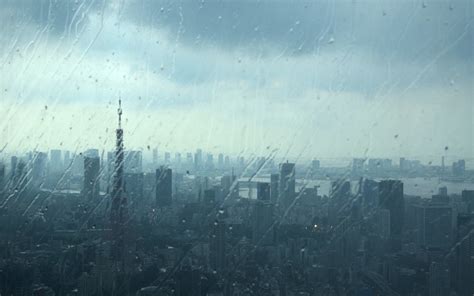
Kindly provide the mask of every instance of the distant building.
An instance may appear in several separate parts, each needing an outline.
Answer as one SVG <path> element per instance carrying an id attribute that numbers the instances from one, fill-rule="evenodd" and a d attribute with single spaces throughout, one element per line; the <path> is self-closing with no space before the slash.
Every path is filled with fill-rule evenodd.
<path id="1" fill-rule="evenodd" d="M 281 208 L 281 205 L 285 211 L 292 203 L 295 197 L 295 164 L 286 162 L 281 164 L 280 165 L 279 193 L 279 204 Z"/>
<path id="2" fill-rule="evenodd" d="M 100 174 L 100 157 L 84 157 L 84 174 L 83 195 L 86 199 L 91 200 L 95 199 L 99 196 L 100 182 L 99 176 Z"/>
<path id="3" fill-rule="evenodd" d="M 168 165 L 171 163 L 171 153 L 169 152 L 165 152 L 164 157 L 164 163 Z"/>
<path id="4" fill-rule="evenodd" d="M 360 176 L 362 175 L 364 171 L 364 167 L 365 159 L 363 158 L 354 158 L 352 164 L 352 174 L 355 176 Z"/>
<path id="5" fill-rule="evenodd" d="M 172 170 L 163 166 L 156 170 L 156 200 L 157 206 L 162 207 L 170 206 L 172 203 Z"/>
<path id="6" fill-rule="evenodd" d="M 156 165 L 158 162 L 158 149 L 156 148 L 154 148 L 152 152 L 152 160 L 154 165 Z"/>
<path id="7" fill-rule="evenodd" d="M 84 157 L 89 157 L 93 158 L 95 157 L 99 157 L 99 150 L 97 149 L 88 149 L 83 153 Z"/>
<path id="8" fill-rule="evenodd" d="M 124 158 L 124 169 L 126 173 L 139 173 L 143 172 L 142 165 L 142 152 L 140 151 L 135 151 L 131 150 L 133 151 L 125 151 Z"/>
<path id="9" fill-rule="evenodd" d="M 279 186 L 279 178 L 280 178 L 279 174 L 271 174 L 270 177 L 270 199 L 273 203 L 277 203 L 279 199 L 279 190 L 278 192 Z"/>
<path id="10" fill-rule="evenodd" d="M 200 170 L 202 167 L 202 151 L 201 149 L 197 149 L 194 156 L 194 169 L 196 170 Z"/>
<path id="11" fill-rule="evenodd" d="M 142 173 L 125 173 L 124 175 L 125 189 L 129 201 L 132 205 L 141 201 L 142 201 L 144 194 L 144 174 Z"/>
<path id="12" fill-rule="evenodd" d="M 458 161 L 453 163 L 452 168 L 452 172 L 454 176 L 463 176 L 465 172 L 465 160 L 458 160 Z"/>
<path id="13" fill-rule="evenodd" d="M 221 152 L 218 156 L 218 168 L 220 169 L 224 168 L 224 156 Z"/>
<path id="14" fill-rule="evenodd" d="M 270 201 L 270 183 L 258 182 L 257 185 L 257 200 L 266 201 Z"/>
<path id="15" fill-rule="evenodd" d="M 33 186 L 38 188 L 44 183 L 46 174 L 47 154 L 43 152 L 36 152 L 33 157 L 32 161 L 31 174 L 31 178 L 32 184 Z"/>
<path id="16" fill-rule="evenodd" d="M 61 171 L 63 167 L 62 158 L 62 152 L 61 150 L 53 149 L 55 150 L 50 150 L 50 171 L 53 173 L 57 173 Z"/>

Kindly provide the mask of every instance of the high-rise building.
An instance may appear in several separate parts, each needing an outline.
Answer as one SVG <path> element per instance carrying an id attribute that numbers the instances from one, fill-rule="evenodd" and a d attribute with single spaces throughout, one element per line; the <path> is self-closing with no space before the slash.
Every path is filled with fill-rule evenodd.
<path id="1" fill-rule="evenodd" d="M 417 233 L 416 243 L 421 247 L 432 248 L 441 248 L 446 249 L 450 248 L 453 241 L 453 232 L 452 234 L 453 226 L 452 224 L 453 220 L 453 214 L 452 207 L 449 205 L 433 203 L 424 203 L 419 205 L 415 205 L 416 233 Z"/>
<path id="2" fill-rule="evenodd" d="M 444 263 L 432 262 L 429 268 L 429 296 L 441 296 L 450 295 L 450 271 L 448 266 Z"/>
<path id="3" fill-rule="evenodd" d="M 279 198 L 279 191 L 278 193 L 279 185 L 279 178 L 280 178 L 279 174 L 271 174 L 270 177 L 270 198 L 273 203 L 277 203 Z"/>
<path id="4" fill-rule="evenodd" d="M 379 206 L 390 211 L 390 232 L 392 243 L 392 250 L 399 250 L 401 247 L 401 239 L 402 233 L 404 226 L 404 202 L 403 183 L 398 180 L 383 180 L 379 182 Z"/>
<path id="5" fill-rule="evenodd" d="M 156 202 L 158 207 L 164 207 L 172 205 L 172 170 L 163 166 L 156 170 Z"/>
<path id="6" fill-rule="evenodd" d="M 225 168 L 231 167 L 230 166 L 230 158 L 229 156 L 225 156 L 224 163 Z"/>
<path id="7" fill-rule="evenodd" d="M 124 176 L 125 186 L 125 190 L 126 190 L 129 203 L 134 204 L 138 203 L 143 200 L 144 192 L 144 174 L 142 173 L 125 173 Z"/>
<path id="8" fill-rule="evenodd" d="M 401 172 L 405 172 L 407 169 L 407 163 L 405 158 L 403 157 L 402 156 L 399 160 L 399 169 Z"/>
<path id="9" fill-rule="evenodd" d="M 194 157 L 194 169 L 196 170 L 200 170 L 202 167 L 202 151 L 201 149 L 197 149 L 195 154 Z"/>
<path id="10" fill-rule="evenodd" d="M 312 159 L 311 166 L 313 173 L 317 172 L 320 168 L 320 161 L 315 159 L 313 161 Z"/>
<path id="11" fill-rule="evenodd" d="M 464 175 L 465 171 L 465 160 L 459 160 L 455 162 L 454 162 L 452 166 L 452 169 L 453 175 L 458 176 L 460 176 Z"/>
<path id="12" fill-rule="evenodd" d="M 274 204 L 268 202 L 257 200 L 254 205 L 253 213 L 252 218 L 252 239 L 254 244 L 265 245 L 269 245 L 273 243 L 274 233 Z"/>
<path id="13" fill-rule="evenodd" d="M 62 151 L 57 149 L 53 149 L 55 150 L 50 150 L 50 168 L 51 172 L 56 173 L 60 172 L 63 168 L 62 157 Z"/>
<path id="14" fill-rule="evenodd" d="M 285 210 L 291 205 L 294 200 L 295 196 L 295 164 L 286 162 L 281 164 L 280 165 L 279 193 L 279 204 Z"/>
<path id="15" fill-rule="evenodd" d="M 257 200 L 266 201 L 270 201 L 270 183 L 260 182 L 258 182 L 257 185 Z"/>
<path id="16" fill-rule="evenodd" d="M 224 222 L 216 220 L 211 227 L 210 239 L 209 244 L 209 250 L 210 254 L 209 255 L 210 265 L 213 270 L 220 271 L 224 270 L 226 265 L 226 252 L 225 254 L 226 246 L 226 225 Z"/>
<path id="17" fill-rule="evenodd" d="M 220 169 L 224 168 L 224 155 L 221 153 L 219 153 L 218 158 L 218 168 Z"/>
<path id="18" fill-rule="evenodd" d="M 193 163 L 193 154 L 189 152 L 186 155 L 186 162 L 187 166 L 191 166 Z"/>
<path id="19" fill-rule="evenodd" d="M 95 157 L 99 157 L 99 150 L 97 149 L 88 149 L 83 153 L 84 157 L 89 157 L 93 158 Z"/>
<path id="20" fill-rule="evenodd" d="M 64 154 L 64 166 L 66 169 L 70 167 L 71 163 L 71 156 L 70 151 L 65 151 Z"/>
<path id="21" fill-rule="evenodd" d="M 374 215 L 375 217 L 375 221 L 374 225 L 378 236 L 383 239 L 389 239 L 390 237 L 390 211 L 386 209 L 380 208 L 379 208 Z"/>
<path id="22" fill-rule="evenodd" d="M 174 160 L 176 164 L 181 164 L 181 153 L 175 153 L 175 158 Z"/>
<path id="23" fill-rule="evenodd" d="M 143 172 L 142 167 L 142 151 L 132 150 L 130 151 L 125 151 L 124 157 L 125 157 L 124 171 L 127 173 L 139 173 Z"/>
<path id="24" fill-rule="evenodd" d="M 351 190 L 351 183 L 344 179 L 340 179 L 331 183 L 330 199 L 328 205 L 328 221 L 331 225 L 336 226 L 340 221 L 342 219 L 346 217 L 348 213 L 342 209 L 349 209 L 350 203 L 352 197 Z"/>
<path id="25" fill-rule="evenodd" d="M 211 170 L 215 169 L 214 168 L 214 161 L 213 154 L 209 153 L 208 155 L 207 153 L 206 165 L 206 169 Z"/>
<path id="26" fill-rule="evenodd" d="M 84 177 L 83 190 L 82 195 L 83 193 L 84 198 L 89 199 L 87 200 L 97 199 L 99 195 L 100 181 L 99 177 L 100 173 L 100 157 L 84 157 Z"/>
<path id="27" fill-rule="evenodd" d="M 171 162 L 171 153 L 169 152 L 165 152 L 164 156 L 164 160 L 165 164 L 169 165 Z"/>
<path id="28" fill-rule="evenodd" d="M 361 176 L 364 172 L 364 167 L 365 159 L 363 158 L 354 158 L 352 164 L 352 174 L 355 176 Z"/>
<path id="29" fill-rule="evenodd" d="M 46 174 L 47 154 L 43 152 L 36 152 L 33 157 L 32 161 L 31 174 L 31 180 L 33 187 L 39 187 L 44 183 Z"/>
<path id="30" fill-rule="evenodd" d="M 463 190 L 461 194 L 462 201 L 467 205 L 467 209 L 469 213 L 470 213 L 474 212 L 474 190 Z"/>
<path id="31" fill-rule="evenodd" d="M 364 209 L 369 210 L 374 207 L 377 206 L 378 202 L 378 196 L 379 192 L 378 187 L 378 182 L 369 179 L 365 179 L 362 184 L 362 204 L 364 208 Z"/>

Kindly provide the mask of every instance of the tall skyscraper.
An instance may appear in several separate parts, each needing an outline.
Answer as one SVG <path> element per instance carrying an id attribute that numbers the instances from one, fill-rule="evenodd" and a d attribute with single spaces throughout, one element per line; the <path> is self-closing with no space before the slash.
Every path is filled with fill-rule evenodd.
<path id="1" fill-rule="evenodd" d="M 295 164 L 287 162 L 280 164 L 280 169 L 279 192 L 279 205 L 283 207 L 283 210 L 286 210 L 290 206 L 293 201 L 295 197 Z"/>
<path id="2" fill-rule="evenodd" d="M 403 183 L 398 180 L 383 180 L 379 182 L 379 206 L 390 211 L 390 233 L 392 244 L 392 249 L 397 250 L 401 249 L 401 239 L 402 233 L 404 226 L 404 202 Z"/>
<path id="3" fill-rule="evenodd" d="M 113 183 L 111 196 L 112 202 L 110 217 L 113 238 L 112 257 L 116 260 L 123 260 L 125 244 L 125 224 L 128 218 L 127 207 L 127 199 L 124 186 L 124 154 L 123 131 L 121 124 L 121 119 L 122 113 L 121 102 L 119 99 L 118 118 L 118 127 L 116 130 L 116 141 L 115 164 Z"/>
<path id="4" fill-rule="evenodd" d="M 95 199 L 99 196 L 100 182 L 99 176 L 100 174 L 100 157 L 84 157 L 84 176 L 83 191 L 82 193 L 84 197 L 89 200 Z"/>
<path id="5" fill-rule="evenodd" d="M 163 166 L 156 170 L 156 202 L 158 207 L 164 207 L 172 205 L 172 170 Z"/>

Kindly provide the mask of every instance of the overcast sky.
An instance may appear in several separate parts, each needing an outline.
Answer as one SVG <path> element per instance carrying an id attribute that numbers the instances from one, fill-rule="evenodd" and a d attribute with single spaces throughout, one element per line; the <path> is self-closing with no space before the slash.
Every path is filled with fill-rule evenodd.
<path id="1" fill-rule="evenodd" d="M 256 154 L 265 155 L 276 148 L 278 157 L 354 157 L 397 156 L 434 158 L 436 162 L 443 155 L 474 158 L 474 1 L 381 1 L 154 1 L 98 0 L 94 1 L 0 0 L 0 148 L 7 152 L 31 149 L 45 150 L 57 148 L 80 150 L 92 147 L 113 150 L 118 96 L 123 99 L 126 148 L 158 147 L 162 151 L 191 151 L 199 148 L 213 152 Z"/>

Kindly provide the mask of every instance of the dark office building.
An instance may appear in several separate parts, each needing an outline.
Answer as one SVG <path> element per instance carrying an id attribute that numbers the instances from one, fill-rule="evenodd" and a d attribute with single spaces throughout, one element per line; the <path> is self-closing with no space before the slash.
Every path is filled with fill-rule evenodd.
<path id="1" fill-rule="evenodd" d="M 290 205 L 293 201 L 295 197 L 295 164 L 286 162 L 281 164 L 280 165 L 279 193 L 279 203 L 281 207 L 282 205 L 285 211 Z"/>
<path id="2" fill-rule="evenodd" d="M 474 190 L 463 190 L 462 193 L 461 198 L 462 196 L 462 200 L 467 206 L 468 212 L 474 212 Z"/>
<path id="3" fill-rule="evenodd" d="M 401 249 L 401 236 L 403 231 L 404 225 L 404 204 L 403 183 L 398 180 L 383 180 L 379 182 L 379 206 L 390 211 L 390 232 L 392 244 L 392 249 L 397 250 Z"/>
<path id="4" fill-rule="evenodd" d="M 373 180 L 367 179 L 363 181 L 362 186 L 362 201 L 364 208 L 369 208 L 369 209 L 377 205 L 378 203 L 378 195 L 379 193 L 378 182 L 377 182 Z"/>
<path id="5" fill-rule="evenodd" d="M 156 170 L 156 201 L 158 206 L 161 207 L 170 206 L 172 202 L 172 170 L 168 168 L 162 167 Z"/>
<path id="6" fill-rule="evenodd" d="M 87 199 L 96 199 L 99 195 L 100 182 L 99 178 L 100 170 L 100 158 L 96 157 L 84 157 L 84 177 L 83 192 L 83 196 Z"/>
<path id="7" fill-rule="evenodd" d="M 257 200 L 266 201 L 270 201 L 270 185 L 269 183 L 259 182 L 257 184 Z"/>
<path id="8" fill-rule="evenodd" d="M 270 245 L 273 243 L 274 233 L 273 225 L 274 221 L 274 205 L 271 203 L 261 201 L 257 201 L 254 205 L 253 213 L 252 218 L 252 239 L 254 244 L 263 245 Z"/>
<path id="9" fill-rule="evenodd" d="M 279 174 L 271 174 L 270 177 L 270 198 L 272 202 L 276 203 L 278 201 L 279 191 L 278 193 L 279 185 Z"/>
<path id="10" fill-rule="evenodd" d="M 209 245 L 209 255 L 210 265 L 213 270 L 220 271 L 224 269 L 226 264 L 225 257 L 226 253 L 225 252 L 226 241 L 225 240 L 226 224 L 221 221 L 215 221 L 211 228 L 210 238 Z"/>

